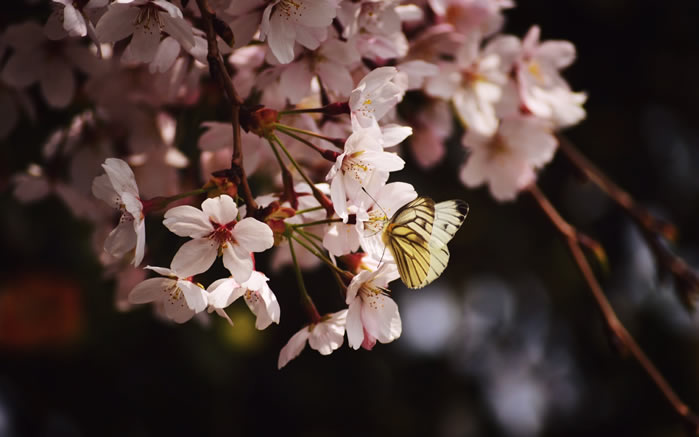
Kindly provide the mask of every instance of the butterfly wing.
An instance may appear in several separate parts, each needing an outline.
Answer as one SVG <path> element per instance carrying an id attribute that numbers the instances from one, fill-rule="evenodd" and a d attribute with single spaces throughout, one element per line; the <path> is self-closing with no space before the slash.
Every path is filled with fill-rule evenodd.
<path id="1" fill-rule="evenodd" d="M 429 272 L 417 288 L 421 288 L 429 284 L 442 274 L 448 264 L 450 253 L 447 245 L 461 226 L 467 215 L 469 210 L 468 204 L 461 200 L 451 200 L 449 201 L 441 202 L 435 205 L 435 213 L 429 245 L 430 253 Z"/>
<path id="2" fill-rule="evenodd" d="M 435 216 L 435 204 L 432 199 L 425 197 L 419 197 L 405 205 L 396 212 L 384 231 L 383 238 L 385 244 L 391 252 L 396 262 L 401 279 L 410 288 L 420 288 L 430 273 L 431 253 L 430 244 Z"/>

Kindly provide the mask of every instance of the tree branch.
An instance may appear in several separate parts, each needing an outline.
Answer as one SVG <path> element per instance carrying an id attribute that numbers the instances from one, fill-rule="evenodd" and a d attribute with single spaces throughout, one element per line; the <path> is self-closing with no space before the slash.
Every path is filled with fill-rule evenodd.
<path id="1" fill-rule="evenodd" d="M 661 241 L 661 235 L 667 239 L 674 240 L 678 231 L 672 224 L 657 218 L 635 201 L 632 196 L 617 185 L 576 149 L 573 144 L 563 136 L 558 135 L 559 143 L 562 151 L 573 164 L 587 177 L 624 209 L 639 227 L 645 240 L 654 254 L 659 264 L 672 274 L 675 280 L 679 297 L 687 307 L 693 308 L 695 300 L 699 294 L 699 275 L 683 259 L 672 252 L 668 246 Z"/>
<path id="2" fill-rule="evenodd" d="M 699 435 L 699 417 L 678 396 L 664 377 L 623 325 L 619 319 L 596 278 L 580 246 L 575 228 L 564 220 L 546 197 L 534 183 L 528 189 L 546 215 L 565 238 L 572 255 L 592 294 L 601 312 L 606 325 L 615 338 L 636 360 L 658 388 L 672 407 L 684 420 L 694 435 Z"/>
<path id="3" fill-rule="evenodd" d="M 210 7 L 207 0 L 196 0 L 203 19 L 207 42 L 207 59 L 212 78 L 216 81 L 231 105 L 231 123 L 233 130 L 233 152 L 231 162 L 231 169 L 238 179 L 238 183 L 243 199 L 247 205 L 251 214 L 258 208 L 249 186 L 243 165 L 243 160 L 240 121 L 240 111 L 243 101 L 237 93 L 222 57 L 218 49 L 217 35 L 215 27 L 216 17 L 214 12 Z"/>

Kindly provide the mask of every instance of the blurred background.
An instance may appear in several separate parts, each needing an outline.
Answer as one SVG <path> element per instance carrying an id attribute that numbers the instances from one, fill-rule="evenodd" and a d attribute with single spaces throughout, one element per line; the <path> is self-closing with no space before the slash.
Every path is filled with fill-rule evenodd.
<path id="1" fill-rule="evenodd" d="M 597 308 L 563 241 L 529 195 L 504 205 L 495 203 L 485 189 L 465 190 L 457 180 L 458 164 L 463 158 L 461 147 L 453 146 L 445 163 L 425 173 L 405 154 L 409 168 L 396 176 L 436 199 L 462 198 L 470 202 L 471 214 L 451 244 L 452 260 L 444 276 L 419 293 L 396 286 L 394 292 L 403 320 L 403 335 L 390 345 L 378 345 L 372 352 L 350 350 L 346 345 L 326 358 L 309 349 L 279 372 L 276 367 L 279 350 L 305 322 L 290 268 L 271 275 L 270 284 L 282 306 L 281 324 L 258 333 L 249 310 L 239 301 L 228 310 L 237 326 L 230 328 L 223 320 L 175 325 L 159 321 L 146 306 L 123 312 L 115 308 L 115 281 L 107 279 L 92 253 L 89 226 L 75 219 L 55 197 L 26 207 L 11 196 L 10 175 L 38 159 L 40 147 L 53 127 L 66 123 L 70 116 L 42 107 L 39 126 L 25 120 L 0 146 L 0 417 L 0 436 L 242 436 L 246 435 L 361 436 L 665 436 L 684 435 L 683 424 L 635 361 L 621 357 L 610 343 Z M 507 14 L 506 32 L 522 37 L 533 23 L 542 26 L 542 38 L 571 40 L 578 49 L 578 60 L 564 74 L 574 89 L 588 92 L 587 120 L 566 133 L 580 150 L 645 206 L 679 227 L 675 250 L 694 266 L 699 266 L 699 131 L 697 122 L 699 95 L 699 3 L 688 0 L 661 2 L 629 0 L 523 0 Z M 590 184 L 581 181 L 560 153 L 541 175 L 540 186 L 568 220 L 603 243 L 609 257 L 609 268 L 595 271 L 621 319 L 679 394 L 696 411 L 699 407 L 699 316 L 681 305 L 672 281 L 658 266 L 640 234 L 621 209 Z M 320 268 L 307 276 L 310 292 L 323 313 L 342 307 L 328 272 Z M 9 11 L 0 21 L 3 26 L 22 17 L 47 17 L 49 8 L 44 4 Z M 149 218 L 149 233 L 160 220 Z"/>

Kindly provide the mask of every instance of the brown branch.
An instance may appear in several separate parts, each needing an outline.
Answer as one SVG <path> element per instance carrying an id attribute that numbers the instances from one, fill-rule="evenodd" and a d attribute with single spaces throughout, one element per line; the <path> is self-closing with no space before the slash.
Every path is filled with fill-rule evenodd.
<path id="1" fill-rule="evenodd" d="M 645 208 L 636 203 L 631 195 L 617 185 L 581 153 L 577 149 L 569 140 L 561 135 L 557 135 L 561 149 L 570 161 L 574 165 L 588 178 L 613 199 L 631 216 L 638 225 L 653 233 L 660 233 L 670 240 L 674 239 L 676 235 L 676 228 L 670 223 L 655 217 Z"/>
<path id="2" fill-rule="evenodd" d="M 544 195 L 534 183 L 528 189 L 546 215 L 565 238 L 572 255 L 592 294 L 601 312 L 607 327 L 613 335 L 615 340 L 625 348 L 636 360 L 658 388 L 672 407 L 685 421 L 694 435 L 699 435 L 699 417 L 681 400 L 661 373 L 630 334 L 619 319 L 596 278 L 580 246 L 575 228 L 563 219 L 545 195 Z"/>
<path id="3" fill-rule="evenodd" d="M 207 41 L 207 59 L 211 75 L 224 93 L 231 106 L 231 123 L 233 130 L 233 152 L 231 162 L 231 170 L 238 175 L 238 182 L 243 199 L 247 205 L 251 214 L 258 208 L 249 186 L 243 165 L 240 119 L 240 109 L 243 103 L 234 86 L 222 57 L 218 49 L 217 34 L 215 27 L 216 19 L 215 13 L 210 7 L 207 0 L 196 0 L 203 20 Z"/>
<path id="4" fill-rule="evenodd" d="M 573 144 L 563 136 L 559 135 L 559 142 L 561 149 L 570 161 L 587 177 L 624 209 L 640 228 L 643 236 L 656 258 L 659 264 L 672 274 L 676 283 L 678 294 L 684 305 L 690 308 L 694 308 L 694 301 L 699 294 L 699 275 L 680 257 L 673 253 L 667 245 L 663 243 L 659 237 L 661 235 L 667 239 L 674 240 L 677 233 L 676 228 L 670 223 L 655 217 L 647 210 L 634 201 L 631 195 L 617 185 L 599 169 L 577 150 Z"/>

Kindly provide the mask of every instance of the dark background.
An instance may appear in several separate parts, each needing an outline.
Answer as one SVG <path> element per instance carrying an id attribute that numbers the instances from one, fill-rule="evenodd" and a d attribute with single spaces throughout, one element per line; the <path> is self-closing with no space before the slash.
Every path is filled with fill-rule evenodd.
<path id="1" fill-rule="evenodd" d="M 279 350 L 304 321 L 290 269 L 271 276 L 271 285 L 282 305 L 281 324 L 258 333 L 242 301 L 230 308 L 234 329 L 215 319 L 208 327 L 194 321 L 178 326 L 162 323 L 143 307 L 123 314 L 114 308 L 113 282 L 105 279 L 91 251 L 89 226 L 74 220 L 60 202 L 53 198 L 31 206 L 22 206 L 9 194 L 9 175 L 36 158 L 50 128 L 65 122 L 69 116 L 43 108 L 38 126 L 25 121 L 0 147 L 3 191 L 0 195 L 0 326 L 23 326 L 23 333 L 0 333 L 0 436 L 302 435 L 401 436 L 683 436 L 684 426 L 634 360 L 622 358 L 610 344 L 597 309 L 561 238 L 528 195 L 505 205 L 495 203 L 485 189 L 464 190 L 456 178 L 463 153 L 457 145 L 444 164 L 424 174 L 407 158 L 410 166 L 396 178 L 413 183 L 420 192 L 438 199 L 464 198 L 471 204 L 471 214 L 451 245 L 452 261 L 443 277 L 419 293 L 395 287 L 405 329 L 401 338 L 389 345 L 379 345 L 371 352 L 350 350 L 346 345 L 326 358 L 309 349 L 280 372 L 275 368 Z M 675 250 L 696 266 L 699 261 L 699 133 L 696 119 L 699 96 L 699 3 L 688 0 L 665 2 L 621 0 L 523 1 L 507 13 L 506 31 L 522 37 L 533 23 L 542 26 L 542 39 L 566 39 L 577 45 L 578 61 L 564 73 L 574 89 L 588 91 L 587 120 L 566 133 L 579 149 L 645 206 L 676 224 L 680 231 Z M 596 266 L 596 272 L 621 319 L 685 401 L 699 410 L 699 319 L 679 303 L 671 279 L 659 272 L 647 247 L 625 213 L 590 184 L 581 183 L 560 153 L 541 175 L 540 186 L 567 219 L 602 242 L 609 256 L 609 269 Z M 306 277 L 322 313 L 342 307 L 329 274 L 321 269 Z M 47 17 L 45 6 L 10 11 L 0 24 L 24 17 Z M 160 220 L 149 218 L 149 233 Z"/>

